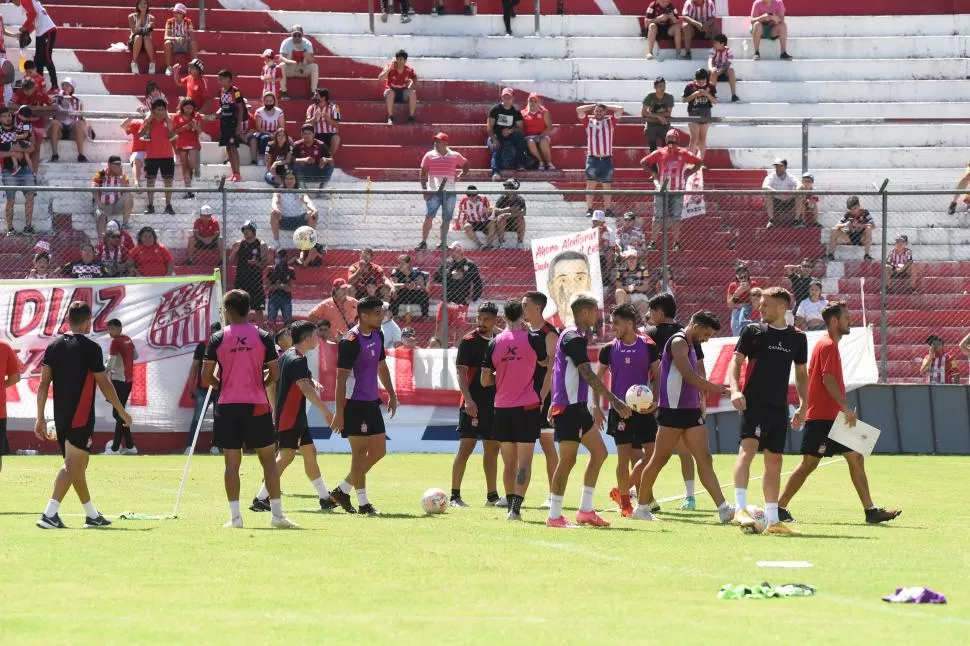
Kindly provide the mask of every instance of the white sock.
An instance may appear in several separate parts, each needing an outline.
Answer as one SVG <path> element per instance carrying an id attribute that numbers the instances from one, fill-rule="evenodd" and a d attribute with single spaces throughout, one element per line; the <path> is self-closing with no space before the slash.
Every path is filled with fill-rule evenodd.
<path id="1" fill-rule="evenodd" d="M 83 503 L 84 510 L 87 517 L 92 519 L 96 518 L 100 515 L 99 513 L 91 501 L 90 500 L 86 503 Z"/>
<path id="2" fill-rule="evenodd" d="M 273 516 L 278 517 L 283 516 L 283 512 L 281 499 L 278 498 L 274 499 L 270 499 L 271 512 Z"/>
<path id="3" fill-rule="evenodd" d="M 238 499 L 233 501 L 229 501 L 229 505 L 231 514 L 231 519 L 241 518 L 240 505 Z"/>
<path id="4" fill-rule="evenodd" d="M 588 512 L 593 511 L 593 498 L 595 487 L 587 486 L 583 486 L 579 511 L 584 512 Z"/>
<path id="5" fill-rule="evenodd" d="M 260 500 L 265 500 L 269 498 L 269 494 L 264 481 L 256 497 Z"/>
<path id="6" fill-rule="evenodd" d="M 695 480 L 686 480 L 684 481 L 686 493 L 686 497 L 695 497 Z"/>
<path id="7" fill-rule="evenodd" d="M 768 526 L 779 523 L 778 510 L 778 503 L 765 503 L 765 513 Z"/>
<path id="8" fill-rule="evenodd" d="M 735 488 L 735 504 L 736 508 L 740 510 L 745 508 L 747 505 L 746 500 L 746 496 L 747 492 L 746 488 Z"/>
<path id="9" fill-rule="evenodd" d="M 338 484 L 338 488 L 345 494 L 349 494 L 352 488 L 351 484 L 347 480 L 343 480 Z"/>
<path id="10" fill-rule="evenodd" d="M 330 496 L 330 492 L 321 475 L 321 477 L 311 481 L 311 484 L 316 490 L 320 499 L 325 499 Z"/>
<path id="11" fill-rule="evenodd" d="M 718 506 L 718 510 L 723 510 L 729 508 L 730 508 L 730 503 L 726 500 L 725 500 Z"/>
<path id="12" fill-rule="evenodd" d="M 549 497 L 550 507 L 548 518 L 555 519 L 562 516 L 563 496 L 550 493 Z"/>
<path id="13" fill-rule="evenodd" d="M 629 493 L 631 497 L 631 499 L 633 498 L 637 498 L 637 487 L 632 485 L 629 489 Z"/>
<path id="14" fill-rule="evenodd" d="M 58 501 L 51 498 L 48 502 L 44 512 L 44 516 L 51 517 L 58 513 L 59 509 L 61 503 Z"/>
<path id="15" fill-rule="evenodd" d="M 367 493 L 365 488 L 361 488 L 356 490 L 358 502 L 358 506 L 363 506 L 369 504 Z"/>

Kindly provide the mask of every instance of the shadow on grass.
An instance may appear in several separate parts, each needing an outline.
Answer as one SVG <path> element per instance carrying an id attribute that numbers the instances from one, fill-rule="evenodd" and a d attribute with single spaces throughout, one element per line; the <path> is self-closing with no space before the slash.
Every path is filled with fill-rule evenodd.
<path id="1" fill-rule="evenodd" d="M 567 528 L 566 531 L 575 530 L 595 531 L 614 532 L 635 532 L 642 531 L 634 527 L 629 527 L 613 525 L 609 527 L 598 527 L 574 525 L 574 528 Z M 521 523 L 534 526 L 546 526 L 546 522 L 542 520 L 526 520 L 522 519 Z"/>

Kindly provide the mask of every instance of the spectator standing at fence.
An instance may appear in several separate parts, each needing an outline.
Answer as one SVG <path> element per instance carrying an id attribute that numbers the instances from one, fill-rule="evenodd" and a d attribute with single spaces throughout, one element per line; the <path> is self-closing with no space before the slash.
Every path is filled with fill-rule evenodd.
<path id="1" fill-rule="evenodd" d="M 809 288 L 809 296 L 798 304 L 795 316 L 795 326 L 803 330 L 820 330 L 825 329 L 825 323 L 822 315 L 822 311 L 828 304 L 822 293 L 822 282 L 813 279 Z"/>
<path id="2" fill-rule="evenodd" d="M 277 249 L 275 255 L 273 266 L 267 271 L 266 282 L 268 295 L 267 304 L 267 324 L 274 329 L 283 329 L 292 322 L 292 284 L 296 279 L 296 272 L 288 265 L 288 254 L 286 249 Z M 283 317 L 281 326 L 277 327 L 277 316 Z"/>
<path id="3" fill-rule="evenodd" d="M 106 231 L 101 241 L 95 247 L 95 259 L 105 267 L 107 277 L 124 277 L 132 274 L 132 264 L 128 258 L 129 249 L 122 242 L 122 233 L 116 222 L 112 221 Z"/>
<path id="4" fill-rule="evenodd" d="M 682 38 L 682 31 L 679 12 L 670 0 L 654 0 L 647 9 L 645 16 L 645 20 L 647 32 L 647 49 L 646 56 L 647 60 L 653 60 L 654 56 L 653 52 L 657 40 L 668 40 L 673 39 L 675 47 L 675 54 L 678 59 L 689 59 L 689 49 L 681 54 Z"/>
<path id="5" fill-rule="evenodd" d="M 647 248 L 644 233 L 641 227 L 636 225 L 636 214 L 632 211 L 627 211 L 617 222 L 616 239 L 617 245 L 620 251 L 632 250 L 636 252 L 638 259 L 645 261 Z"/>
<path id="6" fill-rule="evenodd" d="M 331 178 L 334 169 L 332 158 L 328 157 L 325 145 L 314 138 L 314 128 L 312 124 L 304 124 L 301 128 L 301 139 L 293 145 L 292 154 L 292 171 L 299 180 L 305 183 L 317 183 L 320 188 Z"/>
<path id="7" fill-rule="evenodd" d="M 755 0 L 752 6 L 751 15 L 751 31 L 754 51 L 753 60 L 760 60 L 760 43 L 763 37 L 772 40 L 780 40 L 781 53 L 779 57 L 783 60 L 793 60 L 787 52 L 787 25 L 785 21 L 785 6 L 783 0 Z"/>
<path id="8" fill-rule="evenodd" d="M 339 134 L 339 126 L 341 119 L 341 113 L 338 105 L 331 102 L 330 91 L 325 88 L 320 88 L 314 94 L 311 104 L 307 109 L 305 121 L 314 125 L 314 137 L 326 147 L 327 156 L 333 159 L 336 155 L 341 143 L 341 138 Z"/>
<path id="9" fill-rule="evenodd" d="M 427 317 L 429 313 L 428 274 L 413 265 L 413 258 L 408 254 L 403 254 L 398 257 L 398 265 L 393 271 L 390 278 L 394 285 L 394 292 L 389 304 L 393 316 L 398 316 L 400 305 L 419 305 L 421 317 Z"/>
<path id="10" fill-rule="evenodd" d="M 449 257 L 436 271 L 434 278 L 436 283 L 442 284 L 447 276 L 447 291 L 445 298 L 438 311 L 436 336 L 440 338 L 443 331 L 441 327 L 445 308 L 447 306 L 450 330 L 449 336 L 458 329 L 464 329 L 468 311 L 468 305 L 482 297 L 484 286 L 477 264 L 465 256 L 464 245 L 460 242 L 452 242 Z"/>
<path id="11" fill-rule="evenodd" d="M 799 303 L 809 297 L 810 285 L 815 280 L 812 275 L 814 270 L 814 262 L 809 258 L 804 258 L 799 264 L 791 265 L 785 265 L 784 269 L 785 273 L 791 284 L 794 305 L 792 311 L 797 312 Z"/>
<path id="12" fill-rule="evenodd" d="M 554 170 L 555 166 L 551 163 L 551 141 L 550 136 L 553 126 L 551 112 L 542 104 L 538 93 L 531 93 L 528 98 L 526 107 L 522 109 L 523 131 L 528 152 L 534 158 L 543 166 L 544 170 Z"/>
<path id="13" fill-rule="evenodd" d="M 502 183 L 506 191 L 496 202 L 493 212 L 495 218 L 496 242 L 499 248 L 503 246 L 505 233 L 512 232 L 517 236 L 515 249 L 523 249 L 526 224 L 525 219 L 527 208 L 526 202 L 517 192 L 520 186 L 518 180 L 511 178 Z"/>
<path id="14" fill-rule="evenodd" d="M 227 260 L 229 264 L 236 263 L 236 272 L 233 288 L 247 292 L 257 325 L 261 325 L 266 299 L 264 293 L 263 272 L 269 256 L 267 247 L 257 236 L 257 230 L 255 224 L 250 220 L 246 220 L 241 228 L 243 238 L 232 245 Z"/>
<path id="15" fill-rule="evenodd" d="M 51 261 L 49 253 L 43 251 L 34 254 L 32 265 L 24 279 L 37 280 L 45 280 L 49 278 L 50 264 Z"/>
<path id="16" fill-rule="evenodd" d="M 296 175 L 291 171 L 287 171 L 284 176 L 282 189 L 286 189 L 273 194 L 271 205 L 270 221 L 272 237 L 272 246 L 278 249 L 282 247 L 279 236 L 281 229 L 290 233 L 303 226 L 309 226 L 315 230 L 318 222 L 318 213 L 315 204 L 308 194 L 299 192 L 300 186 Z"/>
<path id="17" fill-rule="evenodd" d="M 919 277 L 919 267 L 915 265 L 912 252 L 908 247 L 908 236 L 901 234 L 896 237 L 894 247 L 888 254 L 884 271 L 886 283 L 891 291 L 895 291 L 897 280 L 908 280 L 912 291 L 916 290 Z"/>
<path id="18" fill-rule="evenodd" d="M 603 191 L 609 191 L 612 185 L 614 168 L 613 161 L 613 143 L 616 120 L 622 116 L 624 111 L 621 106 L 599 103 L 577 106 L 577 116 L 584 125 L 587 143 L 587 154 L 585 171 L 587 191 L 595 190 L 598 184 Z M 612 196 L 609 192 L 602 197 L 603 210 L 610 216 L 614 216 L 611 209 Z M 592 217 L 595 195 L 586 193 L 587 217 Z"/>
<path id="19" fill-rule="evenodd" d="M 670 126 L 669 120 L 672 114 L 675 102 L 673 95 L 666 92 L 666 82 L 664 77 L 657 77 L 654 81 L 654 91 L 648 94 L 642 102 L 641 115 L 645 120 L 644 127 L 644 133 L 651 153 L 656 150 L 658 141 L 664 142 Z"/>
<path id="20" fill-rule="evenodd" d="M 223 249 L 223 243 L 221 235 L 219 222 L 213 216 L 213 211 L 210 205 L 202 205 L 199 209 L 199 215 L 194 222 L 192 231 L 189 235 L 185 265 L 194 265 L 196 254 L 200 251 L 215 251 L 221 260 Z"/>
<path id="21" fill-rule="evenodd" d="M 649 314 L 648 302 L 651 283 L 649 271 L 639 260 L 635 250 L 627 250 L 620 253 L 620 261 L 616 270 L 615 291 L 614 295 L 616 306 L 628 303 L 633 305 L 644 321 Z"/>
<path id="22" fill-rule="evenodd" d="M 373 252 L 372 248 L 364 248 L 361 252 L 360 259 L 349 266 L 347 279 L 357 298 L 361 300 L 366 294 L 366 285 L 387 285 L 393 293 L 394 286 L 381 266 L 372 262 Z"/>
<path id="23" fill-rule="evenodd" d="M 405 327 L 402 329 L 401 348 L 406 349 L 413 350 L 418 348 L 416 333 L 412 327 Z"/>
<path id="24" fill-rule="evenodd" d="M 166 66 L 165 75 L 173 76 L 173 54 L 188 54 L 192 60 L 198 56 L 198 45 L 195 35 L 193 22 L 186 17 L 187 9 L 183 3 L 177 3 L 173 8 L 173 16 L 165 22 L 164 47 Z"/>
<path id="25" fill-rule="evenodd" d="M 128 22 L 130 30 L 128 45 L 132 57 L 130 66 L 132 74 L 139 74 L 138 57 L 143 50 L 149 60 L 148 74 L 153 76 L 156 72 L 154 58 L 154 46 L 151 35 L 154 28 L 154 18 L 150 13 L 148 0 L 136 0 L 135 11 L 128 16 Z"/>
<path id="26" fill-rule="evenodd" d="M 387 350 L 392 349 L 398 346 L 402 339 L 402 329 L 395 320 L 391 312 L 389 303 L 385 301 L 382 306 L 383 320 L 381 327 L 384 338 L 384 346 Z"/>
<path id="27" fill-rule="evenodd" d="M 814 193 L 814 178 L 813 174 L 807 172 L 802 175 L 801 182 L 797 189 L 795 208 L 795 227 L 806 227 L 821 228 L 821 224 L 818 221 L 818 212 L 819 196 Z"/>
<path id="28" fill-rule="evenodd" d="M 944 341 L 939 335 L 929 335 L 926 342 L 929 347 L 929 351 L 922 360 L 920 374 L 926 376 L 928 384 L 954 384 L 959 383 L 959 377 L 957 373 L 957 365 L 955 359 L 948 353 L 944 351 Z"/>
<path id="29" fill-rule="evenodd" d="M 394 104 L 408 104 L 408 124 L 414 124 L 417 103 L 416 86 L 417 76 L 413 68 L 407 65 L 408 53 L 402 49 L 396 52 L 394 60 L 387 64 L 378 76 L 378 81 L 385 82 L 384 96 L 387 114 L 387 125 L 394 125 Z"/>
<path id="30" fill-rule="evenodd" d="M 303 28 L 299 25 L 294 25 L 291 31 L 291 36 L 282 41 L 279 49 L 280 53 L 280 59 L 283 63 L 285 77 L 292 78 L 296 77 L 303 78 L 310 76 L 310 94 L 314 93 L 319 86 L 319 66 L 316 62 L 312 43 L 305 38 Z M 280 98 L 288 98 L 285 83 Z"/>
<path id="31" fill-rule="evenodd" d="M 417 245 L 416 250 L 427 250 L 427 242 L 435 216 L 440 207 L 445 225 L 451 222 L 454 215 L 456 200 L 455 188 L 457 180 L 469 173 L 469 161 L 462 155 L 448 147 L 449 136 L 440 131 L 434 138 L 433 149 L 425 154 L 420 164 L 420 181 L 426 208 L 426 215 L 423 225 L 421 242 Z M 444 242 L 443 237 L 437 248 L 443 248 Z"/>
<path id="32" fill-rule="evenodd" d="M 127 228 L 133 207 L 133 194 L 111 189 L 126 188 L 130 186 L 130 181 L 123 171 L 123 166 L 121 156 L 109 156 L 108 162 L 105 167 L 95 173 L 92 179 L 94 210 L 97 232 L 100 238 L 104 233 L 107 219 L 121 217 L 123 225 Z"/>
<path id="33" fill-rule="evenodd" d="M 138 237 L 138 243 L 130 253 L 130 258 L 132 262 L 137 276 L 144 277 L 155 277 L 173 275 L 174 258 L 166 246 L 158 241 L 157 234 L 153 227 L 147 226 L 139 230 Z"/>
<path id="34" fill-rule="evenodd" d="M 864 246 L 864 260 L 872 262 L 871 250 L 874 226 L 874 221 L 869 211 L 861 207 L 859 197 L 852 196 L 847 199 L 846 207 L 847 211 L 841 220 L 832 230 L 830 234 L 826 257 L 829 261 L 835 259 L 835 248 L 840 244 L 846 244 L 854 246 Z"/>
<path id="35" fill-rule="evenodd" d="M 18 130 L 14 124 L 13 115 L 8 107 L 1 107 L 0 112 L 0 165 L 0 178 L 6 190 L 5 218 L 6 224 L 6 236 L 16 235 L 13 222 L 16 191 L 19 187 L 24 194 L 25 202 L 24 206 L 25 224 L 23 231 L 26 234 L 33 234 L 32 218 L 35 192 L 22 190 L 28 186 L 35 186 L 37 182 L 30 166 L 31 149 L 21 147 Z"/>
<path id="36" fill-rule="evenodd" d="M 492 181 L 501 181 L 500 171 L 507 168 L 521 170 L 523 166 L 523 157 L 526 147 L 526 142 L 523 128 L 524 121 L 522 112 L 514 106 L 513 98 L 514 94 L 511 88 L 505 87 L 501 92 L 501 101 L 490 109 L 486 123 L 488 132 L 491 163 Z"/>
<path id="37" fill-rule="evenodd" d="M 83 116 L 83 104 L 79 98 L 75 96 L 76 84 L 73 78 L 68 77 L 61 84 L 61 92 L 52 97 L 56 113 L 49 125 L 52 154 L 50 161 L 55 162 L 59 161 L 58 147 L 61 140 L 73 137 L 77 148 L 77 161 L 85 164 L 88 160 L 83 153 L 86 139 L 88 135 L 89 127 Z"/>
<path id="38" fill-rule="evenodd" d="M 727 305 L 731 310 L 731 331 L 733 336 L 738 336 L 742 328 L 742 320 L 749 319 L 752 310 L 750 294 L 752 287 L 756 286 L 755 282 L 751 280 L 750 272 L 747 266 L 739 261 L 734 279 L 727 288 Z"/>
<path id="39" fill-rule="evenodd" d="M 263 97 L 263 106 L 254 112 L 254 130 L 249 136 L 248 141 L 251 152 L 251 163 L 262 166 L 264 162 L 263 156 L 265 155 L 268 145 L 274 133 L 279 129 L 285 129 L 286 123 L 284 111 L 276 106 L 276 96 L 270 92 L 264 92 Z"/>
<path id="40" fill-rule="evenodd" d="M 795 211 L 797 182 L 787 171 L 788 164 L 787 160 L 779 157 L 773 160 L 773 170 L 768 171 L 762 185 L 762 189 L 773 192 L 770 196 L 766 194 L 764 203 L 768 219 L 767 227 L 782 226 L 792 226 L 795 222 Z"/>
<path id="41" fill-rule="evenodd" d="M 602 284 L 607 288 L 614 286 L 619 250 L 615 233 L 607 225 L 605 212 L 598 209 L 593 212 L 591 219 L 591 226 L 597 230 L 599 249 L 599 256 Z M 569 299 L 564 299 L 567 304 Z"/>
<path id="42" fill-rule="evenodd" d="M 224 148 L 230 165 L 231 174 L 227 181 L 234 182 L 241 181 L 238 146 L 242 143 L 244 122 L 248 121 L 248 114 L 246 102 L 239 88 L 233 85 L 233 72 L 224 69 L 217 73 L 220 85 L 219 106 L 220 127 L 219 146 Z"/>
<path id="43" fill-rule="evenodd" d="M 714 38 L 712 49 L 708 58 L 708 67 L 713 87 L 719 82 L 728 82 L 731 93 L 731 101 L 735 103 L 740 101 L 736 89 L 736 75 L 733 67 L 734 55 L 731 48 L 727 46 L 728 38 L 723 34 L 717 34 Z"/>
<path id="44" fill-rule="evenodd" d="M 160 172 L 166 190 L 164 194 L 165 207 L 164 212 L 170 215 L 175 214 L 171 203 L 175 169 L 175 164 L 171 140 L 175 137 L 174 124 L 167 111 L 167 103 L 160 99 L 153 103 L 151 113 L 145 119 L 139 136 L 148 137 L 145 165 L 146 179 L 148 188 L 145 214 L 154 214 L 154 185 Z"/>
<path id="45" fill-rule="evenodd" d="M 76 279 L 93 279 L 106 277 L 107 273 L 103 265 L 96 259 L 94 247 L 89 243 L 84 243 L 80 248 L 80 256 L 78 260 L 67 264 L 62 268 L 62 273 L 66 276 Z"/>
<path id="46" fill-rule="evenodd" d="M 57 76 L 53 55 L 56 41 L 57 31 L 55 24 L 39 0 L 10 0 L 12 4 L 22 8 L 26 15 L 25 21 L 20 27 L 20 38 L 22 42 L 32 31 L 35 35 L 35 54 L 33 58 L 40 76 L 47 68 L 50 78 L 50 86 L 54 88 L 58 87 Z"/>
<path id="47" fill-rule="evenodd" d="M 750 292 L 751 308 L 746 318 L 741 320 L 741 329 L 743 333 L 745 327 L 752 323 L 755 323 L 762 320 L 761 309 L 764 297 L 761 288 L 757 287 L 752 287 Z M 791 312 L 786 312 L 786 321 L 789 320 L 788 316 Z"/>
<path id="48" fill-rule="evenodd" d="M 691 46 L 695 35 L 700 36 L 708 40 L 712 39 L 717 33 L 718 25 L 714 0 L 686 0 L 681 15 L 683 41 L 687 59 L 691 59 Z"/>
<path id="49" fill-rule="evenodd" d="M 962 197 L 965 204 L 970 204 L 970 196 L 964 195 L 963 192 L 968 187 L 970 187 L 970 165 L 969 163 L 963 175 L 957 183 L 955 189 L 956 191 L 948 208 L 948 214 L 951 215 L 955 214 L 958 200 Z"/>
<path id="50" fill-rule="evenodd" d="M 476 186 L 471 185 L 466 188 L 466 193 L 458 203 L 458 223 L 466 235 L 478 248 L 485 249 L 492 247 L 496 243 L 495 218 L 492 212 L 492 206 L 487 196 L 479 194 Z M 477 236 L 479 232 L 485 234 L 486 239 L 483 244 Z"/>
<path id="51" fill-rule="evenodd" d="M 308 319 L 315 323 L 325 320 L 330 322 L 330 327 L 328 340 L 335 341 L 340 338 L 355 325 L 357 318 L 357 299 L 348 295 L 350 287 L 344 279 L 338 278 L 333 281 L 331 297 L 324 300 L 313 308 L 308 314 Z"/>
<path id="52" fill-rule="evenodd" d="M 712 108 L 717 102 L 717 96 L 716 87 L 709 83 L 710 73 L 706 68 L 699 68 L 694 75 L 694 80 L 686 85 L 683 94 L 683 100 L 687 105 L 688 116 L 698 119 L 688 124 L 690 136 L 689 150 L 694 152 L 701 158 L 705 157 L 707 146 L 706 140 L 712 117 Z"/>
<path id="53" fill-rule="evenodd" d="M 662 193 L 663 189 L 670 191 L 685 191 L 687 178 L 699 169 L 702 162 L 702 158 L 678 146 L 679 133 L 675 130 L 668 130 L 666 137 L 667 146 L 652 152 L 640 161 L 641 168 L 650 174 L 659 191 L 654 198 L 654 214 L 651 242 L 647 249 L 657 250 L 663 228 L 669 229 L 673 251 L 681 250 L 680 237 L 680 227 L 684 200 L 681 194 Z"/>

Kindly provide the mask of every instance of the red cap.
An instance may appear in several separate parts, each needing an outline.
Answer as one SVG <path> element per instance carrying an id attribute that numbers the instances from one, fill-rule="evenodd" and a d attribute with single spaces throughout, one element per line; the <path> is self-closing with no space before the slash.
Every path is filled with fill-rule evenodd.
<path id="1" fill-rule="evenodd" d="M 505 96 L 506 94 L 514 96 L 514 92 L 511 88 L 507 87 L 502 90 L 501 95 L 501 96 Z"/>
<path id="2" fill-rule="evenodd" d="M 344 287 L 348 285 L 347 281 L 341 278 L 338 278 L 333 281 L 333 289 L 335 290 L 341 287 Z"/>
<path id="3" fill-rule="evenodd" d="M 529 94 L 528 99 L 538 99 L 541 97 L 536 93 L 534 92 Z"/>
<path id="4" fill-rule="evenodd" d="M 434 137 L 435 140 L 440 140 L 445 142 L 449 142 L 449 138 L 447 134 L 442 132 L 438 132 Z"/>

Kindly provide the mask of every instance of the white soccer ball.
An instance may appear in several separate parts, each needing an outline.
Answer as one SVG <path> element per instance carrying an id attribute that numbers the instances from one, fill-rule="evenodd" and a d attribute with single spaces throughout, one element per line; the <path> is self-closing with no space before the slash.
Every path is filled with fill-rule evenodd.
<path id="1" fill-rule="evenodd" d="M 765 513 L 763 509 L 755 505 L 747 505 L 745 509 L 754 521 L 754 525 L 741 526 L 741 531 L 750 534 L 760 534 L 764 532 L 767 526 L 767 521 Z"/>
<path id="2" fill-rule="evenodd" d="M 646 413 L 652 405 L 654 400 L 653 394 L 649 387 L 645 385 L 633 385 L 627 391 L 625 397 L 625 402 L 634 412 L 641 413 Z"/>
<path id="3" fill-rule="evenodd" d="M 423 494 L 421 503 L 423 511 L 428 514 L 438 514 L 443 513 L 447 510 L 449 503 L 448 496 L 445 491 L 439 488 L 430 488 Z"/>
<path id="4" fill-rule="evenodd" d="M 57 435 L 55 423 L 52 421 L 46 423 L 46 430 L 45 432 L 47 440 L 54 441 L 57 439 Z"/>
<path id="5" fill-rule="evenodd" d="M 316 230 L 312 227 L 304 225 L 296 229 L 293 233 L 293 240 L 294 246 L 301 250 L 306 251 L 312 249 L 316 243 L 317 239 Z"/>

